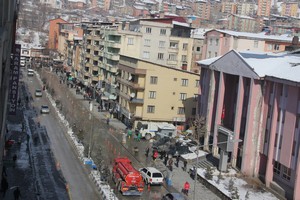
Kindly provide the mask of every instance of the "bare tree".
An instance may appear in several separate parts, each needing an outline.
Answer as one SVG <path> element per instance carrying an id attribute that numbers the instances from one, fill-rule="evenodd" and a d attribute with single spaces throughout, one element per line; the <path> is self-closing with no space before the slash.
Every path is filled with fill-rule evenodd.
<path id="1" fill-rule="evenodd" d="M 208 150 L 208 138 L 206 122 L 206 118 L 199 115 L 197 115 L 193 123 L 193 124 L 195 128 L 195 132 L 198 134 L 195 134 L 195 138 L 196 138 L 198 142 L 200 142 L 200 138 L 204 138 L 204 149 L 207 150 Z"/>

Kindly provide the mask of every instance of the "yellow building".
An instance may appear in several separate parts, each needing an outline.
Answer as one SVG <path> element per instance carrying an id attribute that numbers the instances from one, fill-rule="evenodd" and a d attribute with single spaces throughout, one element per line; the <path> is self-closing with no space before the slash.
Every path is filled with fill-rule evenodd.
<path id="1" fill-rule="evenodd" d="M 199 80 L 199 74 L 194 73 L 160 65 L 154 63 L 131 57 L 120 55 L 119 68 L 120 72 L 117 78 L 117 81 L 119 86 L 117 92 L 119 98 L 117 107 L 119 118 L 128 125 L 132 125 L 135 120 L 166 122 L 172 122 L 182 126 L 189 124 L 193 120 L 196 113 L 197 99 Z"/>
<path id="2" fill-rule="evenodd" d="M 281 15 L 283 16 L 298 17 L 298 3 L 296 2 L 283 2 L 281 5 Z"/>

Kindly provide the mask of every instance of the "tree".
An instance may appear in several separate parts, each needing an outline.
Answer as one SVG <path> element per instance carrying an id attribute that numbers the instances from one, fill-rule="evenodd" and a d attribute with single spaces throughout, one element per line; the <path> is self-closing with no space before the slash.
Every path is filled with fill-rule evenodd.
<path id="1" fill-rule="evenodd" d="M 203 137 L 204 137 L 204 149 L 207 150 L 208 150 L 208 138 L 206 122 L 206 118 L 202 116 L 197 115 L 194 121 L 193 122 L 193 126 L 194 126 L 197 133 L 195 136 L 198 142 L 199 140 L 200 142 L 200 138 Z"/>

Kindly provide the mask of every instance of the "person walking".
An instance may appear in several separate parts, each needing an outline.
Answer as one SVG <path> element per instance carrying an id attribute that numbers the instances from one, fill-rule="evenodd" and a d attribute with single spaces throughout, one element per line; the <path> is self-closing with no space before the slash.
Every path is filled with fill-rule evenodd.
<path id="1" fill-rule="evenodd" d="M 156 160 L 158 156 L 158 151 L 156 149 L 153 153 L 153 161 L 157 161 Z"/>
<path id="2" fill-rule="evenodd" d="M 184 165 L 183 170 L 186 171 L 187 169 L 187 162 L 188 161 L 184 160 Z"/>
<path id="3" fill-rule="evenodd" d="M 171 157 L 168 162 L 168 166 L 170 171 L 173 171 L 173 159 Z"/>
<path id="4" fill-rule="evenodd" d="M 164 157 L 164 165 L 167 166 L 168 159 L 168 155 L 166 154 Z"/>
<path id="5" fill-rule="evenodd" d="M 14 194 L 14 198 L 15 200 L 19 200 L 19 198 L 21 197 L 21 193 L 18 186 L 14 191 L 13 194 Z"/>
<path id="6" fill-rule="evenodd" d="M 146 155 L 147 158 L 149 155 L 149 151 L 150 151 L 149 147 L 147 147 L 145 155 Z"/>
<path id="7" fill-rule="evenodd" d="M 188 181 L 186 181 L 183 188 L 183 193 L 188 196 L 189 188 L 190 190 L 190 185 Z"/>
<path id="8" fill-rule="evenodd" d="M 132 135 L 132 131 L 133 130 L 129 129 L 127 131 L 128 138 L 130 139 Z"/>
<path id="9" fill-rule="evenodd" d="M 137 141 L 140 141 L 141 139 L 141 134 L 142 133 L 138 132 L 137 137 Z"/>
<path id="10" fill-rule="evenodd" d="M 5 177 L 2 177 L 1 184 L 1 190 L 3 194 L 2 195 L 3 199 L 5 197 L 7 189 L 8 189 L 8 185 L 9 186 L 7 181 Z"/>
<path id="11" fill-rule="evenodd" d="M 108 116 L 106 120 L 107 124 L 108 126 L 110 122 L 110 121 L 109 117 Z"/>
<path id="12" fill-rule="evenodd" d="M 14 166 L 15 168 L 17 157 L 17 155 L 15 154 L 13 156 L 13 160 Z"/>
<path id="13" fill-rule="evenodd" d="M 180 157 L 178 155 L 176 158 L 176 167 L 180 167 L 179 166 Z"/>

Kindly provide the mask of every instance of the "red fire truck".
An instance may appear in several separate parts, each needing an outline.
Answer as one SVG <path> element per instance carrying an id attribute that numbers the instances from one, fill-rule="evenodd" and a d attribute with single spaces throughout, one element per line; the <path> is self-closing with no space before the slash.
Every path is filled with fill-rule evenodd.
<path id="1" fill-rule="evenodd" d="M 119 191 L 124 195 L 141 195 L 143 191 L 144 187 L 144 184 L 143 179 L 139 171 L 135 169 L 132 165 L 130 160 L 126 157 L 120 157 L 114 159 L 114 165 L 112 171 L 113 180 L 116 184 Z"/>

